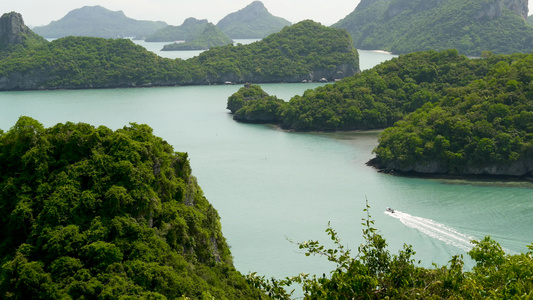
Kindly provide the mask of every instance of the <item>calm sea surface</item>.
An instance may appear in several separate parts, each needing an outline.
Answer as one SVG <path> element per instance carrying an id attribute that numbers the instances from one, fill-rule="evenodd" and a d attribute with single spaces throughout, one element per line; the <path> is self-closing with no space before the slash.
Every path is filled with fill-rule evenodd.
<path id="1" fill-rule="evenodd" d="M 155 133 L 171 143 L 177 151 L 188 152 L 193 170 L 206 196 L 220 213 L 224 234 L 232 248 L 236 267 L 242 272 L 256 271 L 263 275 L 280 277 L 296 275 L 301 272 L 321 274 L 330 270 L 332 266 L 322 258 L 304 256 L 291 241 L 318 240 L 329 243 L 325 232 L 328 222 L 339 232 L 344 244 L 355 250 L 361 243 L 363 209 L 368 198 L 375 225 L 386 239 L 394 254 L 404 243 L 412 245 L 423 265 L 429 267 L 433 262 L 443 266 L 455 254 L 465 254 L 471 246 L 469 240 L 491 235 L 510 253 L 524 252 L 533 241 L 533 186 L 527 183 L 513 182 L 477 182 L 397 177 L 379 173 L 364 164 L 372 157 L 372 150 L 377 144 L 377 132 L 337 133 L 296 133 L 282 131 L 272 126 L 235 123 L 225 107 L 228 97 L 241 86 L 197 86 L 189 87 L 61 91 L 0 92 L 0 129 L 9 130 L 21 115 L 33 117 L 47 127 L 68 121 L 104 125 L 116 130 L 132 122 L 149 124 Z M 267 84 L 262 87 L 269 93 L 286 100 L 320 84 Z M 360 51 L 362 70 L 393 56 L 377 52 Z M 385 206 L 397 209 L 396 214 L 385 214 Z"/>

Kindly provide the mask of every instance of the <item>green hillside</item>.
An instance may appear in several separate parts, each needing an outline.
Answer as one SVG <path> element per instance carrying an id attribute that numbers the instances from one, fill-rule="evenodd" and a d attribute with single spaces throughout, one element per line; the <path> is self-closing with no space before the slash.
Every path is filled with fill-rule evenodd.
<path id="1" fill-rule="evenodd" d="M 67 89 L 189 85 L 222 84 L 228 81 L 235 82 L 299 82 L 316 78 L 327 78 L 331 81 L 355 74 L 358 69 L 358 57 L 347 31 L 329 28 L 311 21 L 305 21 L 287 28 L 258 42 L 247 45 L 216 47 L 188 60 L 162 58 L 127 39 L 106 39 L 86 37 L 66 37 L 27 49 L 6 54 L 5 59 L 0 59 L 0 90 Z"/>
<path id="2" fill-rule="evenodd" d="M 452 48 L 456 49 L 462 54 L 474 56 L 480 56 L 483 51 L 491 51 L 498 54 L 523 53 L 530 53 L 533 49 L 533 26 L 525 22 L 527 11 L 527 1 L 498 1 L 476 0 L 471 1 L 455 0 L 429 1 L 419 0 L 363 0 L 352 13 L 332 27 L 346 29 L 351 34 L 356 48 L 369 50 L 378 49 L 390 51 L 394 53 L 406 53 L 418 51 L 433 50 L 440 51 Z"/>
<path id="3" fill-rule="evenodd" d="M 249 286 L 243 276 L 234 268 L 230 251 L 222 232 L 218 214 L 204 196 L 192 173 L 186 153 L 176 152 L 168 143 L 152 134 L 152 129 L 146 125 L 132 124 L 116 131 L 83 123 L 67 123 L 45 128 L 38 122 L 28 117 L 21 117 L 9 131 L 0 133 L 0 197 L 2 201 L 0 205 L 0 295 L 5 299 L 261 299 L 261 294 Z"/>
<path id="4" fill-rule="evenodd" d="M 264 122 L 278 124 L 283 128 L 301 131 L 321 131 L 387 129 L 381 134 L 379 146 L 375 149 L 376 157 L 371 164 L 381 169 L 392 171 L 460 175 L 489 175 L 522 177 L 533 176 L 533 97 L 532 84 L 533 54 L 492 55 L 488 54 L 486 58 L 472 59 L 459 55 L 455 49 L 439 52 L 431 51 L 410 53 L 383 63 L 371 69 L 333 84 L 306 91 L 302 96 L 295 96 L 287 103 L 267 95 L 258 87 L 248 90 L 244 88 L 228 99 L 228 108 L 235 112 L 234 119 L 245 122 Z M 257 115 L 270 117 L 258 119 Z"/>
<path id="5" fill-rule="evenodd" d="M 455 49 L 441 52 L 430 51 L 424 52 L 418 52 L 400 56 L 354 76 L 346 78 L 339 82 L 314 89 L 305 91 L 302 96 L 296 95 L 280 109 L 280 124 L 283 128 L 301 131 L 318 131 L 355 130 L 383 129 L 392 125 L 428 102 L 436 102 L 445 94 L 447 88 L 464 86 L 485 76 L 490 66 L 500 60 L 510 59 L 503 56 L 495 56 L 488 60 L 473 60 L 458 54 Z M 252 100 L 247 105 L 247 110 L 251 110 L 254 104 Z"/>
<path id="6" fill-rule="evenodd" d="M 375 165 L 383 169 L 407 172 L 457 174 L 528 176 L 533 176 L 533 84 L 532 86 L 533 54 L 523 57 L 499 62 L 491 66 L 485 77 L 466 86 L 454 89 L 447 89 L 444 97 L 434 104 L 427 104 L 386 130 L 381 134 L 379 146 L 374 150 L 376 154 Z"/>

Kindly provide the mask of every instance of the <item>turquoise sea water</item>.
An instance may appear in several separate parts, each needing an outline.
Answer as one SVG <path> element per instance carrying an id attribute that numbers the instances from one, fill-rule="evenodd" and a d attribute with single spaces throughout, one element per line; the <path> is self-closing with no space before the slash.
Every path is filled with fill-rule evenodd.
<path id="1" fill-rule="evenodd" d="M 326 243 L 329 239 L 324 232 L 329 221 L 348 247 L 356 249 L 362 241 L 360 222 L 364 216 L 365 198 L 369 201 L 375 225 L 384 236 L 394 252 L 405 243 L 412 245 L 423 265 L 444 264 L 455 254 L 465 254 L 471 246 L 468 241 L 490 235 L 511 253 L 526 251 L 526 246 L 533 242 L 533 185 L 519 182 L 444 180 L 398 177 L 377 172 L 364 164 L 372 157 L 372 150 L 377 144 L 377 132 L 321 133 L 298 133 L 282 131 L 273 126 L 236 123 L 225 108 L 228 97 L 241 86 L 198 86 L 133 89 L 9 92 L 0 93 L 0 128 L 7 131 L 21 115 L 33 117 L 48 127 L 60 122 L 86 122 L 96 126 L 103 125 L 116 129 L 133 122 L 149 124 L 157 135 L 168 141 L 178 151 L 188 152 L 193 170 L 206 196 L 220 213 L 224 234 L 232 248 L 236 267 L 242 272 L 256 271 L 263 275 L 281 277 L 303 272 L 321 274 L 329 270 L 331 265 L 320 257 L 306 257 L 289 241 L 320 240 Z M 266 91 L 286 100 L 320 84 L 268 84 L 263 86 Z M 394 207 L 398 212 L 392 215 L 385 212 L 385 207 Z M 384 54 L 372 52 L 382 59 Z"/>

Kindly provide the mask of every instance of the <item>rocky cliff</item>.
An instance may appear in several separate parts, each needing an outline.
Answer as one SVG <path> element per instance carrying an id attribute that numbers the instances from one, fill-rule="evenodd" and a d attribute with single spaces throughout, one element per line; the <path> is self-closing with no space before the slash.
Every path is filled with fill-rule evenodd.
<path id="1" fill-rule="evenodd" d="M 478 11 L 476 18 L 479 19 L 485 17 L 490 19 L 502 17 L 503 9 L 507 9 L 519 16 L 526 21 L 528 16 L 528 0 L 495 0 L 497 1 L 490 2 L 483 5 L 482 9 Z"/>
<path id="2" fill-rule="evenodd" d="M 434 161 L 420 161 L 410 165 L 393 164 L 385 165 L 381 164 L 378 160 L 374 159 L 368 162 L 368 165 L 373 166 L 384 172 L 391 172 L 408 174 L 431 175 L 469 176 L 498 176 L 521 177 L 533 177 L 533 161 L 528 160 L 524 160 L 502 163 L 497 163 L 489 165 L 465 165 L 459 170 L 452 171 L 444 164 Z"/>
<path id="3" fill-rule="evenodd" d="M 0 17 L 0 52 L 4 50 L 9 48 L 16 47 L 17 45 L 25 47 L 31 44 L 45 43 L 46 41 L 41 37 L 32 32 L 24 23 L 23 19 L 20 13 L 12 12 L 11 13 L 7 13 Z"/>

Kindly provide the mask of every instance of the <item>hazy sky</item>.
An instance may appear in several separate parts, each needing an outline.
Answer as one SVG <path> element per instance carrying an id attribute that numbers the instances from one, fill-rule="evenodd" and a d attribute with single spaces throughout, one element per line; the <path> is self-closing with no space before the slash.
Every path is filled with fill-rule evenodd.
<path id="1" fill-rule="evenodd" d="M 119 0 L 0 0 L 0 14 L 13 11 L 21 13 L 26 25 L 35 26 L 46 25 L 65 16 L 71 10 L 85 6 L 100 5 L 113 11 L 122 10 L 128 17 L 140 20 L 164 21 L 172 25 L 180 25 L 187 17 L 194 17 L 198 19 L 206 19 L 215 24 L 228 14 L 239 10 L 250 4 L 254 0 Z M 272 15 L 282 17 L 294 23 L 306 19 L 311 19 L 326 25 L 330 25 L 343 18 L 354 10 L 360 0 L 261 0 Z"/>

